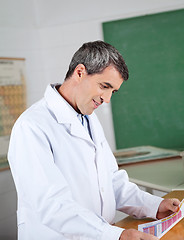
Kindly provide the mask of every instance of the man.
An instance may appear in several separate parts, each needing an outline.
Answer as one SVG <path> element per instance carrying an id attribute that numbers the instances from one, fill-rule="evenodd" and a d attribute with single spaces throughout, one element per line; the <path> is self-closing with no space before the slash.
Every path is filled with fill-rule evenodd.
<path id="1" fill-rule="evenodd" d="M 158 238 L 151 235 L 139 232 L 133 229 L 125 230 L 112 225 L 116 209 L 139 218 L 145 217 L 160 218 L 176 211 L 180 202 L 176 199 L 165 200 L 142 191 L 134 184 L 129 182 L 127 174 L 124 170 L 118 171 L 117 163 L 109 147 L 100 124 L 93 111 L 104 102 L 108 103 L 113 93 L 118 91 L 123 82 L 128 79 L 128 70 L 123 58 L 115 48 L 108 44 L 101 41 L 85 43 L 73 56 L 64 83 L 48 86 L 43 99 L 31 107 L 21 115 L 15 124 L 12 131 L 8 156 L 18 195 L 18 240 L 56 240 L 77 239 L 81 240 L 104 239 L 113 240 L 146 239 L 153 240 Z"/>

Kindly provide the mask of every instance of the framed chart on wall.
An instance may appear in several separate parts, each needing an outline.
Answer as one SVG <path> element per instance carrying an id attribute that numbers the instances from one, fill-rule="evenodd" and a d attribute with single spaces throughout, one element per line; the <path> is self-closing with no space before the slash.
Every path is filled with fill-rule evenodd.
<path id="1" fill-rule="evenodd" d="M 7 157 L 8 148 L 11 131 L 12 127 L 16 120 L 20 115 L 26 108 L 26 93 L 25 70 L 25 58 L 8 58 L 0 57 L 0 171 L 4 170 L 9 168 Z"/>

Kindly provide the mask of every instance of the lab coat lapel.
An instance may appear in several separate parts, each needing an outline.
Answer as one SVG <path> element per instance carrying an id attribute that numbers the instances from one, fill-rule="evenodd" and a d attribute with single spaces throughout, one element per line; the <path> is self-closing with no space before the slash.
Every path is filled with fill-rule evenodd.
<path id="1" fill-rule="evenodd" d="M 82 124 L 76 116 L 76 121 L 71 123 L 70 132 L 70 134 L 74 136 L 85 140 L 89 142 L 94 145 L 94 143 L 90 137 L 89 133 L 87 132 Z"/>
<path id="2" fill-rule="evenodd" d="M 49 85 L 47 88 L 44 96 L 47 103 L 48 107 L 54 115 L 56 119 L 59 124 L 64 124 L 68 130 L 69 133 L 74 136 L 85 140 L 89 142 L 94 145 L 93 141 L 91 140 L 90 136 L 82 125 L 80 121 L 77 117 L 77 113 L 75 111 L 68 102 L 53 89 L 52 85 Z"/>
<path id="3" fill-rule="evenodd" d="M 93 140 L 96 146 L 100 148 L 102 147 L 102 143 L 105 141 L 105 137 L 100 124 L 99 123 L 99 122 L 94 112 L 93 114 L 88 116 L 90 127 L 91 132 Z"/>

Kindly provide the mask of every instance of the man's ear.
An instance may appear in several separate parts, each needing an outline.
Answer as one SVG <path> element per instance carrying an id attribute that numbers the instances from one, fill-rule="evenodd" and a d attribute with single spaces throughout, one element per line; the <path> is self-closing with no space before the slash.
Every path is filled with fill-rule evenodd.
<path id="1" fill-rule="evenodd" d="M 79 80 L 81 80 L 83 76 L 86 72 L 86 69 L 84 65 L 82 64 L 78 64 L 75 69 L 74 71 L 75 77 Z"/>

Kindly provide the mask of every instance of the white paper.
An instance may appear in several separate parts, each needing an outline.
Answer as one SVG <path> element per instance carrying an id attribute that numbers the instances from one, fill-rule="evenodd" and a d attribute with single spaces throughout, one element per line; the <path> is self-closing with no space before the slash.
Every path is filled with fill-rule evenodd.
<path id="1" fill-rule="evenodd" d="M 161 219 L 157 221 L 150 222 L 145 224 L 138 225 L 138 230 L 142 232 L 148 233 L 158 237 L 159 239 L 164 235 L 173 227 L 184 217 L 184 198 L 181 202 L 181 203 L 177 212 L 165 218 Z"/>

